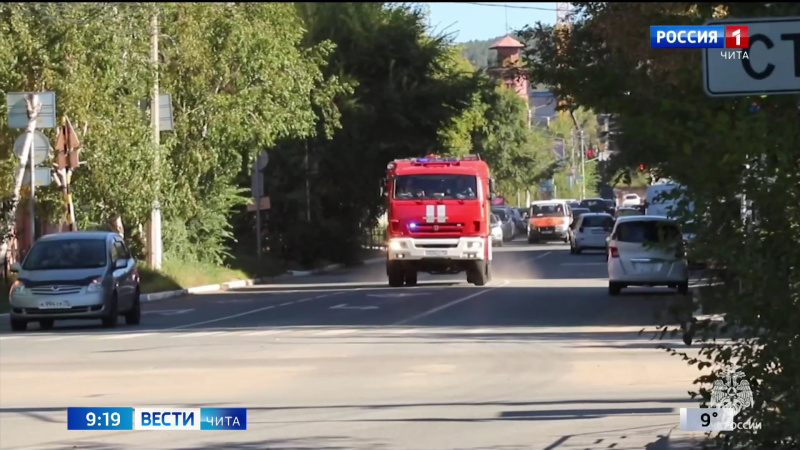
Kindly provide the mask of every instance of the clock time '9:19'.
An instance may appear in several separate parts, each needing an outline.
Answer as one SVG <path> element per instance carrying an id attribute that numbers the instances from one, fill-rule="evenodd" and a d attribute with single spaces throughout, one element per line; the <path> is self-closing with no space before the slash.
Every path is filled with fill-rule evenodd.
<path id="1" fill-rule="evenodd" d="M 70 407 L 68 410 L 68 430 L 133 430 L 133 408 L 102 407 L 90 408 L 81 407 L 75 408 Z"/>

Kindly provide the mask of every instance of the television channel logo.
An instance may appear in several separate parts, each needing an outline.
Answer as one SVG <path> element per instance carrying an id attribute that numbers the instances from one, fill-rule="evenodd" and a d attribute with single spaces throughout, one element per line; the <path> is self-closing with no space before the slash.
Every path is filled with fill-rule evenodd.
<path id="1" fill-rule="evenodd" d="M 700 25 L 698 26 L 650 26 L 650 32 L 651 48 L 705 48 L 736 49 L 745 50 L 749 48 L 749 27 L 745 25 L 717 26 Z"/>

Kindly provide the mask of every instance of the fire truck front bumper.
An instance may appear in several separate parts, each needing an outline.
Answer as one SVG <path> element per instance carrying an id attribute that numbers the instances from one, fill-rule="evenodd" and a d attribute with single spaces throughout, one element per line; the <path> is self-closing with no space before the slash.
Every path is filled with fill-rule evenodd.
<path id="1" fill-rule="evenodd" d="M 443 238 L 431 239 L 395 238 L 389 240 L 387 254 L 389 260 L 411 261 L 420 260 L 431 260 L 435 259 L 444 260 L 485 260 L 487 239 L 483 237 L 463 237 L 461 238 L 447 239 Z"/>

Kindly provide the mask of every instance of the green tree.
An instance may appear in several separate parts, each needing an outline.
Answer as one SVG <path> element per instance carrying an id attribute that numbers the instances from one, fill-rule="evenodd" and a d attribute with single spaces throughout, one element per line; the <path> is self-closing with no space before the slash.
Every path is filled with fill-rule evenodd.
<path id="1" fill-rule="evenodd" d="M 241 188 L 255 154 L 282 139 L 313 136 L 317 131 L 317 107 L 326 112 L 332 93 L 343 89 L 334 77 L 326 79 L 320 69 L 330 52 L 330 43 L 322 41 L 307 46 L 301 20 L 292 4 L 217 3 L 200 6 L 180 3 L 74 4 L 13 3 L 0 6 L 0 37 L 1 85 L 5 91 L 55 90 L 59 113 L 68 113 L 82 137 L 84 166 L 78 169 L 73 184 L 78 215 L 82 225 L 103 224 L 110 213 L 119 213 L 130 231 L 146 220 L 154 197 L 162 201 L 166 258 L 220 262 L 226 251 L 226 240 L 231 239 L 231 211 L 248 201 Z M 150 97 L 155 74 L 150 58 L 150 16 L 158 10 L 161 28 L 159 72 L 161 91 L 171 94 L 175 132 L 162 132 L 160 149 L 153 147 L 148 117 L 137 105 Z M 2 142 L 7 143 L 17 136 L 6 130 L 0 132 Z M 40 191 L 43 200 L 53 198 L 57 209 L 56 192 Z M 328 113 L 326 127 L 336 127 L 337 115 Z M 0 184 L 10 185 L 5 169 Z M 156 168 L 156 155 L 162 163 Z"/>
<path id="2" fill-rule="evenodd" d="M 145 216 L 154 195 L 154 181 L 163 176 L 152 170 L 153 154 L 149 141 L 147 127 L 137 106 L 138 100 L 146 97 L 151 77 L 146 65 L 147 41 L 138 36 L 147 36 L 146 15 L 142 9 L 122 6 L 108 8 L 87 4 L 8 3 L 0 6 L 0 20 L 3 24 L 0 34 L 0 86 L 3 91 L 56 91 L 59 117 L 68 113 L 82 140 L 81 158 L 87 162 L 77 170 L 73 179 L 77 217 L 84 226 L 89 223 L 104 223 L 111 213 L 120 212 L 126 222 L 139 223 Z M 6 192 L 10 192 L 12 158 L 9 151 L 18 131 L 3 127 L 0 131 L 0 154 L 5 162 L 0 182 Z M 63 210 L 54 186 L 36 191 L 40 215 L 53 217 Z M 54 144 L 55 130 L 43 130 Z M 130 180 L 136 180 L 136 188 L 131 188 Z"/>
<path id="3" fill-rule="evenodd" d="M 424 15 L 414 7 L 380 3 L 303 3 L 297 5 L 308 32 L 308 42 L 332 41 L 336 47 L 329 57 L 325 75 L 338 77 L 355 86 L 353 94 L 336 96 L 335 104 L 341 115 L 342 127 L 329 138 L 319 135 L 310 139 L 285 139 L 274 149 L 267 175 L 273 209 L 270 213 L 270 246 L 274 250 L 307 263 L 320 259 L 348 262 L 356 258 L 363 229 L 372 226 L 384 207 L 381 185 L 385 177 L 386 164 L 393 159 L 441 151 L 440 130 L 471 103 L 476 87 L 476 78 L 453 69 L 452 56 L 446 38 L 427 36 Z M 322 117 L 319 126 L 326 122 Z"/>
<path id="4" fill-rule="evenodd" d="M 754 99 L 739 98 L 711 99 L 703 95 L 700 52 L 654 50 L 643 40 L 631 39 L 619 29 L 644 28 L 654 23 L 699 24 L 713 17 L 791 16 L 800 14 L 797 3 L 650 3 L 646 4 L 576 3 L 579 18 L 570 30 L 557 31 L 540 24 L 522 33 L 537 39 L 539 44 L 525 55 L 533 77 L 556 87 L 559 95 L 573 98 L 574 104 L 618 114 L 620 153 L 611 164 L 625 170 L 644 163 L 657 176 L 668 177 L 684 185 L 695 205 L 693 213 L 684 208 L 681 220 L 693 219 L 698 227 L 693 250 L 699 260 L 712 261 L 716 267 L 725 269 L 721 284 L 708 297 L 724 309 L 731 341 L 721 344 L 711 339 L 719 336 L 709 324 L 695 323 L 684 339 L 699 338 L 701 346 L 699 356 L 682 355 L 686 361 L 701 368 L 714 367 L 697 380 L 702 401 L 709 401 L 709 384 L 720 376 L 720 370 L 734 363 L 741 367 L 754 393 L 754 405 L 737 414 L 737 420 L 753 420 L 764 427 L 756 434 L 746 430 L 720 433 L 716 440 L 726 448 L 796 449 L 800 438 L 800 417 L 797 411 L 800 395 L 795 388 L 800 355 L 794 343 L 798 319 L 800 248 L 797 229 L 800 218 L 800 182 L 796 150 L 800 144 L 798 95 L 761 98 L 759 112 L 749 110 Z M 754 204 L 760 220 L 755 224 L 742 221 L 737 194 L 743 194 Z"/>
<path id="5" fill-rule="evenodd" d="M 220 261 L 225 251 L 226 240 L 231 238 L 230 217 L 233 207 L 240 210 L 249 197 L 240 186 L 249 186 L 250 165 L 259 151 L 268 149 L 281 139 L 312 136 L 316 131 L 316 115 L 313 108 L 330 90 L 319 89 L 325 79 L 320 69 L 330 50 L 328 43 L 323 41 L 314 46 L 307 46 L 301 21 L 292 4 L 264 3 L 214 3 L 199 8 L 195 5 L 178 3 L 163 5 L 164 26 L 162 31 L 173 39 L 165 39 L 163 89 L 173 94 L 176 133 L 165 144 L 173 183 L 165 188 L 166 205 L 165 216 L 169 233 L 165 235 L 165 248 L 172 253 L 190 259 Z M 327 80 L 329 86 L 336 87 L 336 80 Z"/>

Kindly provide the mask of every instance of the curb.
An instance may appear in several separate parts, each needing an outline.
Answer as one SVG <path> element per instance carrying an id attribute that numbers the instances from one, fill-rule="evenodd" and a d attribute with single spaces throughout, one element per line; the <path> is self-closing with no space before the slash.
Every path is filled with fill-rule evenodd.
<path id="1" fill-rule="evenodd" d="M 177 290 L 146 294 L 140 295 L 140 302 L 150 302 L 180 297 L 185 295 L 214 292 L 222 291 L 249 286 L 268 283 L 289 278 L 309 276 L 341 269 L 346 267 L 342 264 L 332 264 L 319 269 L 304 271 L 290 271 L 286 273 L 272 277 L 266 277 L 254 279 L 238 280 L 217 284 L 193 287 Z M 379 263 L 385 261 L 385 258 L 380 257 L 362 261 L 364 265 L 369 265 Z"/>
<path id="2" fill-rule="evenodd" d="M 265 277 L 254 279 L 238 280 L 217 284 L 200 286 L 176 290 L 145 294 L 140 294 L 140 302 L 150 302 L 175 298 L 187 295 L 203 293 L 216 292 L 255 285 L 268 283 L 292 277 L 304 277 L 345 268 L 344 264 L 332 264 L 319 269 L 307 271 L 290 271 L 286 273 L 272 277 Z M 379 263 L 385 261 L 384 257 L 362 260 L 363 265 L 370 265 Z M 5 317 L 10 314 L 4 312 L 0 317 Z"/>

